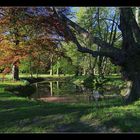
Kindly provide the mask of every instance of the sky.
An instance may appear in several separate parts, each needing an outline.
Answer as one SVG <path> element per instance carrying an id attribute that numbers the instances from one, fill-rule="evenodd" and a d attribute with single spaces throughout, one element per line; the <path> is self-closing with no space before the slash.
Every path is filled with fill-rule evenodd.
<path id="1" fill-rule="evenodd" d="M 77 11 L 78 13 L 79 8 L 80 7 L 70 7 L 72 12 L 76 13 Z M 76 21 L 76 17 L 74 17 L 72 18 L 70 19 L 75 22 Z"/>

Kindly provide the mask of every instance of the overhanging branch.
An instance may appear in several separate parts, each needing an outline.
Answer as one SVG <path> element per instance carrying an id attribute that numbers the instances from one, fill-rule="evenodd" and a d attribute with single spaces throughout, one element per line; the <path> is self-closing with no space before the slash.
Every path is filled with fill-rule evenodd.
<path id="1" fill-rule="evenodd" d="M 64 15 L 62 14 L 58 14 L 55 9 L 53 10 L 55 10 L 54 15 L 56 15 L 56 16 L 62 25 L 66 27 L 65 28 L 66 30 L 64 31 L 66 35 L 68 35 L 71 41 L 75 43 L 78 49 L 78 51 L 82 52 L 83 53 L 88 53 L 95 57 L 98 56 L 105 56 L 110 58 L 114 61 L 119 65 L 121 65 L 123 63 L 124 59 L 124 53 L 119 49 L 114 47 L 108 43 L 104 41 L 97 37 L 92 36 L 92 34 L 91 34 L 86 30 L 75 23 L 69 19 Z M 80 34 L 82 34 L 86 36 L 84 37 L 88 37 L 92 43 L 96 44 L 101 47 L 100 51 L 94 51 L 88 48 L 82 47 L 78 41 L 75 34 L 73 32 L 71 28 L 73 28 Z"/>
<path id="2" fill-rule="evenodd" d="M 84 35 L 84 37 L 86 37 L 90 39 L 92 43 L 94 43 L 103 48 L 109 48 L 113 51 L 119 50 L 121 49 L 116 48 L 108 43 L 104 41 L 97 37 L 95 37 L 90 33 L 88 31 L 81 27 L 77 24 L 72 21 L 64 15 L 60 14 L 59 19 L 60 17 L 62 21 L 66 23 L 68 23 L 66 24 L 72 27 L 80 34 Z"/>
<path id="3" fill-rule="evenodd" d="M 94 51 L 88 48 L 82 47 L 78 41 L 76 37 L 76 35 L 73 35 L 75 34 L 71 31 L 70 27 L 67 26 L 66 29 L 66 31 L 70 37 L 73 43 L 74 42 L 75 43 L 78 49 L 78 51 L 82 52 L 83 53 L 88 53 L 92 55 L 93 57 L 100 56 L 104 56 L 109 57 L 113 59 L 117 59 L 118 53 L 121 54 L 119 50 L 119 52 L 117 51 L 112 51 L 111 49 L 107 48 L 103 49 L 105 50 L 100 49 L 100 51 Z"/>

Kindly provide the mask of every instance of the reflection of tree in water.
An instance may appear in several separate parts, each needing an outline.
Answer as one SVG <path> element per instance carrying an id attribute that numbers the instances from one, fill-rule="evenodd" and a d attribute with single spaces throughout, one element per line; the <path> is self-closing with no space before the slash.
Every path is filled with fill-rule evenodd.
<path id="1" fill-rule="evenodd" d="M 53 96 L 53 82 L 49 82 L 50 84 L 50 96 Z"/>
<path id="2" fill-rule="evenodd" d="M 72 99 L 72 102 L 91 102 L 95 101 L 95 103 L 100 100 L 104 99 L 104 94 L 106 94 L 106 87 L 105 87 L 101 84 L 97 86 L 91 87 L 93 88 L 85 87 L 84 85 L 80 85 L 80 86 L 74 84 L 67 81 L 64 82 L 60 81 L 46 81 L 48 82 L 38 83 L 35 84 L 36 88 L 36 93 L 31 97 L 36 98 L 42 98 L 47 100 L 48 98 L 51 99 L 57 98 L 57 99 L 61 100 L 63 98 L 64 102 L 68 101 L 67 100 L 67 98 Z"/>
<path id="3" fill-rule="evenodd" d="M 85 91 L 84 87 L 83 86 L 79 86 L 75 85 L 76 91 L 81 92 Z"/>
<path id="4" fill-rule="evenodd" d="M 57 81 L 53 82 L 53 88 L 52 86 L 53 94 L 56 95 L 66 95 L 69 94 L 67 95 L 72 94 L 76 91 L 75 85 L 71 83 L 67 82 L 64 82 Z"/>
<path id="5" fill-rule="evenodd" d="M 107 97 L 110 97 L 106 94 L 110 94 L 113 95 L 113 92 L 116 94 L 116 91 L 113 89 L 116 88 L 112 85 L 110 86 L 112 86 L 110 90 L 107 90 L 107 88 L 106 84 L 108 81 L 108 79 L 103 78 L 99 76 L 91 76 L 87 78 L 84 80 L 84 86 L 86 87 L 86 91 L 90 93 L 89 96 L 89 100 L 94 100 L 96 101 L 104 99 Z M 116 86 L 117 90 L 118 90 L 118 89 Z M 113 97 L 115 96 L 111 96 Z"/>

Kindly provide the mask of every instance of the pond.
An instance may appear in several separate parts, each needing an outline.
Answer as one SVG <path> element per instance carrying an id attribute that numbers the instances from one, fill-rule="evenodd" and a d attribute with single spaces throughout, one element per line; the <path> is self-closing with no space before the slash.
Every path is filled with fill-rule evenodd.
<path id="1" fill-rule="evenodd" d="M 44 82 L 40 82 L 32 84 L 35 88 L 36 89 L 34 93 L 29 95 L 29 99 L 33 99 L 40 100 L 47 102 L 55 102 L 72 103 L 77 103 L 75 102 L 82 103 L 90 103 L 94 101 L 96 101 L 95 102 L 100 100 L 112 98 L 117 97 L 119 97 L 119 95 L 118 93 L 120 92 L 118 88 L 114 87 L 103 87 L 97 90 L 93 89 L 88 89 L 82 85 L 76 85 L 68 81 L 42 81 Z"/>

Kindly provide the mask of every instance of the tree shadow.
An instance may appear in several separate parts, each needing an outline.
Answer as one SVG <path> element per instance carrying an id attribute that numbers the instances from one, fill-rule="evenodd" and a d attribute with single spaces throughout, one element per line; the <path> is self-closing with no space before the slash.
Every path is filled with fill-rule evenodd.
<path id="1" fill-rule="evenodd" d="M 88 113 L 89 107 L 90 106 L 80 106 L 64 104 L 50 103 L 34 102 L 30 102 L 19 100 L 8 100 L 4 101 L 0 100 L 1 107 L 0 116 L 0 123 L 1 121 L 0 127 L 0 131 L 6 130 L 7 129 L 11 127 L 16 127 L 17 129 L 17 131 L 22 131 L 20 132 L 27 130 L 22 130 L 23 126 L 20 123 L 25 120 L 28 120 L 29 122 L 30 123 L 25 123 L 24 127 L 27 127 L 32 125 L 34 127 L 41 127 L 47 131 L 47 125 L 50 127 L 54 125 L 55 124 L 54 129 L 53 127 L 54 132 L 56 128 L 61 125 L 66 125 L 68 124 L 73 127 L 71 128 L 76 128 L 72 125 L 73 123 L 79 127 L 77 128 L 84 128 L 80 126 L 79 120 L 80 122 L 79 118 L 83 115 Z M 59 119 L 60 116 L 64 116 L 65 120 L 63 123 L 63 118 L 61 119 Z M 39 119 L 38 121 L 32 121 L 36 118 L 40 118 Z M 69 115 L 72 120 L 73 121 L 68 121 Z M 88 126 L 85 126 L 87 129 L 88 131 Z M 91 131 L 91 127 L 89 125 L 89 127 Z M 76 112 L 76 115 L 72 115 L 75 114 Z M 58 128 L 56 131 L 59 130 Z M 51 115 L 51 119 L 50 117 Z"/>
<path id="2" fill-rule="evenodd" d="M 55 103 L 51 103 L 39 101 L 33 101 L 22 98 L 15 98 L 8 93 L 1 93 L 0 106 L 1 104 L 0 113 L 0 131 L 3 132 L 25 132 L 29 131 L 30 132 L 36 132 L 36 129 L 40 129 L 44 132 L 93 132 L 97 132 L 97 129 L 89 124 L 84 122 L 85 121 L 81 121 L 81 117 L 82 117 L 91 113 L 91 109 L 93 111 L 97 111 L 98 109 L 110 107 L 112 106 L 107 104 L 106 105 L 102 105 L 98 108 L 93 104 L 83 104 Z"/>
<path id="3" fill-rule="evenodd" d="M 140 121 L 140 116 L 134 115 L 133 115 L 130 113 L 125 113 L 125 115 L 121 116 L 116 116 L 109 120 L 102 123 L 102 125 L 103 125 L 107 126 L 110 131 L 112 131 L 112 127 L 113 128 L 119 129 L 120 132 L 140 132 L 140 128 L 139 125 L 140 127 L 140 123 L 139 119 Z"/>

